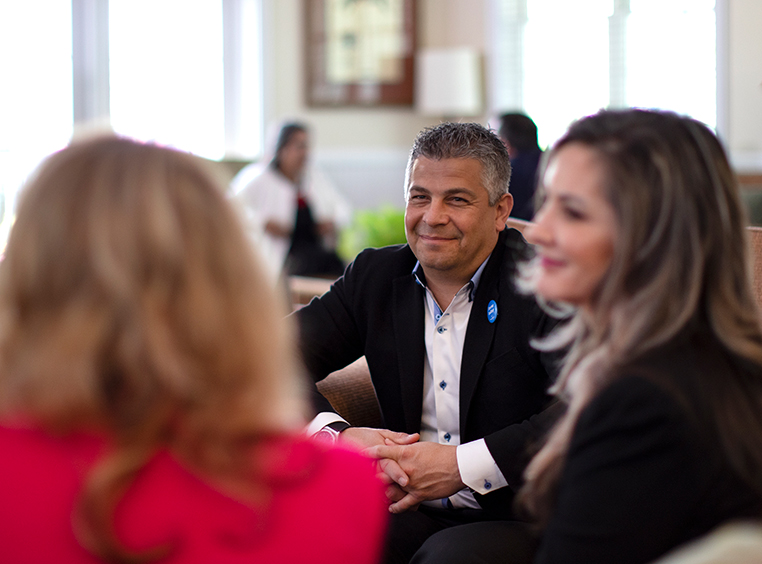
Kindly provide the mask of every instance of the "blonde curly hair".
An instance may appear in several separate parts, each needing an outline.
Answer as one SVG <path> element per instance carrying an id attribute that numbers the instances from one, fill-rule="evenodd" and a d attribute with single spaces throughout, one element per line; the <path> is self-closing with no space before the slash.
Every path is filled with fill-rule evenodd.
<path id="1" fill-rule="evenodd" d="M 115 137 L 104 137 L 76 143 L 47 159 L 24 191 L 0 269 L 0 415 L 22 414 L 52 432 L 63 433 L 84 428 L 106 432 L 116 448 L 92 470 L 81 500 L 77 532 L 82 542 L 101 557 L 121 561 L 131 559 L 119 546 L 112 529 L 111 514 L 120 492 L 157 448 L 168 448 L 205 475 L 251 481 L 251 448 L 261 437 L 301 426 L 306 415 L 283 297 L 276 295 L 226 197 L 200 159 L 178 151 Z"/>

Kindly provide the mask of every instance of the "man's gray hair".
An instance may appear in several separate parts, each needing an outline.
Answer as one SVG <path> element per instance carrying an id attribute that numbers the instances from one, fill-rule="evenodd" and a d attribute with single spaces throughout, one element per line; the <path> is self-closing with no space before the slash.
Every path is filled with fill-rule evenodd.
<path id="1" fill-rule="evenodd" d="M 510 161 L 506 147 L 494 132 L 476 123 L 457 123 L 447 122 L 436 126 L 423 129 L 415 139 L 408 160 L 405 179 L 405 194 L 406 198 L 410 185 L 410 179 L 413 166 L 417 158 L 422 157 L 434 160 L 461 158 L 477 160 L 482 166 L 481 182 L 489 194 L 489 203 L 493 207 L 508 190 L 511 173 Z"/>

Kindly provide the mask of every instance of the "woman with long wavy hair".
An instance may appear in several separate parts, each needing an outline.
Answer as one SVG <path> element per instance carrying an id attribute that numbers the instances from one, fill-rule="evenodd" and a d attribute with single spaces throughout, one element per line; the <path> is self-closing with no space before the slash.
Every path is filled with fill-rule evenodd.
<path id="1" fill-rule="evenodd" d="M 198 159 L 178 151 L 107 136 L 74 144 L 49 158 L 25 189 L 0 269 L 0 531 L 0 561 L 19 563 L 142 562 L 376 562 L 385 525 L 385 500 L 371 463 L 361 455 L 306 440 L 300 432 L 307 415 L 283 299 L 275 295 L 228 200 Z"/>
<path id="2" fill-rule="evenodd" d="M 568 403 L 567 411 L 527 468 L 520 500 L 545 527 L 536 563 L 545 564 L 570 562 L 631 564 L 647 562 L 731 519 L 762 518 L 762 333 L 758 308 L 751 288 L 743 214 L 731 168 L 719 141 L 702 123 L 663 111 L 604 111 L 576 122 L 552 149 L 543 175 L 541 207 L 525 236 L 537 246 L 537 256 L 525 267 L 521 282 L 550 307 L 568 312 L 568 319 L 537 347 L 567 351 L 554 392 Z"/>

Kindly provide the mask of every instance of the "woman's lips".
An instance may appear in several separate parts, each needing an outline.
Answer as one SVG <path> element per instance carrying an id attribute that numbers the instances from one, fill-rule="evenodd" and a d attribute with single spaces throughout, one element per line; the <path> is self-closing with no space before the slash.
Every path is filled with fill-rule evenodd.
<path id="1" fill-rule="evenodd" d="M 551 258 L 546 256 L 541 256 L 540 263 L 543 268 L 558 268 L 564 266 L 565 262 L 560 260 Z"/>

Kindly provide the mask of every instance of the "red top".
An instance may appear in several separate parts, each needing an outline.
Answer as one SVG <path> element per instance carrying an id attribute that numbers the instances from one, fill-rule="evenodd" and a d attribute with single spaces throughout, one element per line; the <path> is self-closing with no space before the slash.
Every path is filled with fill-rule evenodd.
<path id="1" fill-rule="evenodd" d="M 139 473 L 117 507 L 115 519 L 117 535 L 130 550 L 169 544 L 175 548 L 161 564 L 284 563 L 376 564 L 379 558 L 387 514 L 383 488 L 369 459 L 345 449 L 325 447 L 302 438 L 286 437 L 272 441 L 269 459 L 280 462 L 271 479 L 272 497 L 266 508 L 253 507 L 231 498 L 190 472 L 167 451 L 158 453 Z M 99 562 L 78 544 L 72 532 L 72 512 L 86 474 L 105 448 L 105 440 L 81 433 L 58 438 L 37 430 L 0 427 L 0 562 L 17 564 L 34 563 L 81 564 Z"/>

